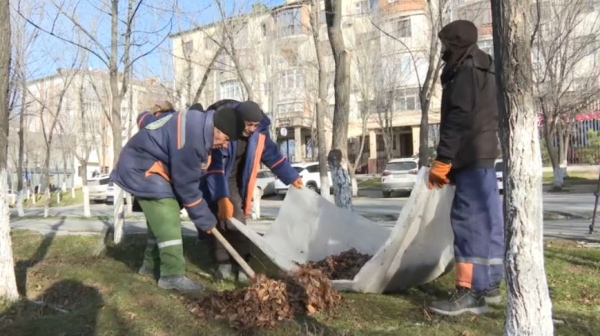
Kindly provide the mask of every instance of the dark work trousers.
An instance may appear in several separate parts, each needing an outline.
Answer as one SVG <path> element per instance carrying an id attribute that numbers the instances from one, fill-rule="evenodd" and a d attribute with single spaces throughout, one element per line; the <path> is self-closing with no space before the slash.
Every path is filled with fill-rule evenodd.
<path id="1" fill-rule="evenodd" d="M 502 206 L 497 183 L 495 168 L 483 168 L 481 169 L 463 169 L 451 172 L 451 181 L 457 186 L 451 212 L 451 223 L 454 233 L 454 249 L 457 273 L 456 274 L 456 286 L 470 288 L 475 291 L 484 291 L 501 282 L 503 275 L 504 239 Z"/>
<path id="2" fill-rule="evenodd" d="M 217 225 L 217 229 L 221 232 L 223 236 L 245 260 L 249 260 L 252 245 L 248 238 L 240 232 L 228 221 L 224 221 L 219 219 Z M 212 236 L 209 239 L 211 253 L 215 262 L 222 264 L 225 263 L 233 263 L 234 261 L 225 248 L 225 247 Z M 234 217 L 245 225 L 246 222 L 242 207 L 243 200 L 238 189 L 230 185 L 229 187 L 230 197 L 229 197 L 234 207 Z M 213 203 L 210 208 L 214 215 L 218 218 L 218 203 Z"/>

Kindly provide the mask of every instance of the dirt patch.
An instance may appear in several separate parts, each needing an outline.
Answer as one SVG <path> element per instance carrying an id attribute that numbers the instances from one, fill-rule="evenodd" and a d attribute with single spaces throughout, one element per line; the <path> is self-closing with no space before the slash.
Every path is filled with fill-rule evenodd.
<path id="1" fill-rule="evenodd" d="M 263 275 L 258 275 L 254 283 L 250 286 L 244 289 L 229 291 L 215 292 L 202 299 L 189 303 L 188 307 L 193 314 L 201 318 L 209 318 L 222 319 L 228 321 L 232 327 L 243 330 L 273 327 L 277 321 L 292 319 L 295 315 L 313 314 L 319 311 L 332 309 L 338 305 L 342 299 L 341 295 L 333 289 L 331 282 L 321 271 L 304 267 L 301 267 L 298 271 L 286 276 L 279 280 L 272 280 Z"/>
<path id="2" fill-rule="evenodd" d="M 329 256 L 325 259 L 317 262 L 307 262 L 304 266 L 313 269 L 318 269 L 327 277 L 332 280 L 352 280 L 354 277 L 366 263 L 370 260 L 372 256 L 358 252 L 355 248 L 341 253 L 337 255 Z"/>

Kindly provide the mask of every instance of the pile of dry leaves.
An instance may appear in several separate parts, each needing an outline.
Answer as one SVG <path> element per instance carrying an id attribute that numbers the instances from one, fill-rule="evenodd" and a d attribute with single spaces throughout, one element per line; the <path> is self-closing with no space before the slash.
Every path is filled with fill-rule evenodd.
<path id="1" fill-rule="evenodd" d="M 340 280 L 344 279 L 348 280 L 352 280 L 354 277 L 366 263 L 370 260 L 372 256 L 360 253 L 354 248 L 353 249 L 343 252 L 337 255 L 329 256 L 325 259 L 317 262 L 308 262 L 303 265 L 306 267 L 322 271 L 324 275 L 333 280 Z"/>
<path id="2" fill-rule="evenodd" d="M 234 328 L 247 329 L 271 327 L 279 320 L 291 319 L 297 314 L 312 314 L 318 311 L 330 309 L 338 305 L 342 299 L 340 294 L 334 290 L 329 279 L 318 270 L 302 267 L 298 271 L 284 277 L 280 280 L 272 280 L 263 275 L 259 275 L 251 286 L 243 289 L 231 291 L 215 292 L 198 301 L 190 303 L 190 311 L 197 316 L 203 318 L 213 318 L 227 320 Z"/>

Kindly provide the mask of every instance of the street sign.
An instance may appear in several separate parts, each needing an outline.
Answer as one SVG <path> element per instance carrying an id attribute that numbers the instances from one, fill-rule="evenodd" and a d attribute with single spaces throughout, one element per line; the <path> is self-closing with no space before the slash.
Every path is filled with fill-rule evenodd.
<path id="1" fill-rule="evenodd" d="M 286 137 L 288 133 L 287 128 L 280 128 L 280 134 L 282 137 Z"/>

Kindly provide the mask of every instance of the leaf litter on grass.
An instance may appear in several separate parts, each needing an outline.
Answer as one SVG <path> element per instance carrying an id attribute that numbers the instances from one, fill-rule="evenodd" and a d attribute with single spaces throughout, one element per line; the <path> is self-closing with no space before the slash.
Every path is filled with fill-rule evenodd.
<path id="1" fill-rule="evenodd" d="M 278 280 L 269 279 L 264 275 L 258 275 L 253 284 L 246 288 L 232 291 L 214 292 L 199 300 L 192 301 L 189 305 L 190 312 L 201 318 L 211 318 L 227 320 L 234 328 L 245 330 L 259 328 L 272 328 L 279 320 L 288 320 L 299 314 L 311 315 L 317 312 L 333 309 L 341 303 L 342 299 L 341 294 L 332 287 L 331 279 L 352 279 L 372 256 L 359 253 L 355 248 L 336 255 L 330 256 L 320 261 L 302 264 L 296 272 L 285 274 Z"/>

